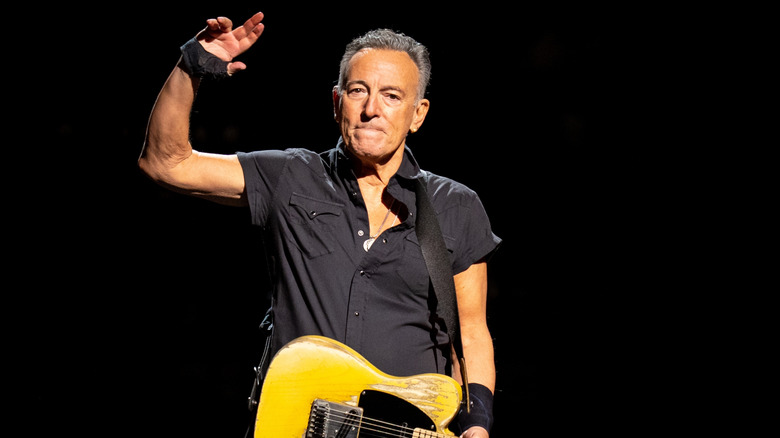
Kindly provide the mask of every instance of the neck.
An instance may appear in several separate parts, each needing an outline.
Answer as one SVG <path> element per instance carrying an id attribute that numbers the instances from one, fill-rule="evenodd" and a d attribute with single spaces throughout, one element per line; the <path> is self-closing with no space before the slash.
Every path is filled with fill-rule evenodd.
<path id="1" fill-rule="evenodd" d="M 362 186 L 368 186 L 382 190 L 386 187 L 393 175 L 395 175 L 403 161 L 405 145 L 401 144 L 391 155 L 383 157 L 360 156 L 351 151 L 347 148 L 348 153 L 352 158 L 352 165 L 354 173 Z"/>
<path id="2" fill-rule="evenodd" d="M 388 182 L 378 178 L 366 177 L 358 178 L 358 184 L 366 206 L 369 211 L 373 211 L 374 209 L 386 204 L 385 195 Z"/>
<path id="3" fill-rule="evenodd" d="M 397 171 L 400 166 L 400 162 L 396 163 L 390 162 L 382 164 L 376 163 L 366 163 L 355 159 L 354 172 L 358 180 L 362 186 L 366 185 L 376 189 L 383 190 L 387 185 L 392 177 Z"/>

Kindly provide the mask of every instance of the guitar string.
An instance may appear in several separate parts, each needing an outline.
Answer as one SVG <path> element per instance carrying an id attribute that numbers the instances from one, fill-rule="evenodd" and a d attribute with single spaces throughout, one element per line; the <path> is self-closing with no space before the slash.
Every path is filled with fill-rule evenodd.
<path id="1" fill-rule="evenodd" d="M 417 436 L 423 438 L 428 437 L 432 438 L 441 437 L 447 437 L 445 435 L 419 428 L 412 428 L 363 416 L 365 417 L 361 417 L 360 425 L 361 433 L 365 436 L 399 436 L 400 433 L 404 433 L 410 436 L 414 436 L 415 430 L 419 429 L 419 434 L 427 434 Z M 325 415 L 328 417 L 337 421 L 340 420 L 344 423 L 348 419 L 352 419 L 352 416 L 336 412 L 332 412 Z M 365 432 L 372 432 L 377 434 L 368 434 Z"/>
<path id="2" fill-rule="evenodd" d="M 361 432 L 365 432 L 366 431 L 396 435 L 400 432 L 408 431 L 410 428 L 364 416 L 360 418 Z M 333 420 L 345 422 L 351 416 L 336 412 L 326 414 L 326 416 Z M 367 426 L 372 426 L 373 428 L 365 427 Z M 389 431 L 390 432 L 383 431 L 382 429 Z"/>

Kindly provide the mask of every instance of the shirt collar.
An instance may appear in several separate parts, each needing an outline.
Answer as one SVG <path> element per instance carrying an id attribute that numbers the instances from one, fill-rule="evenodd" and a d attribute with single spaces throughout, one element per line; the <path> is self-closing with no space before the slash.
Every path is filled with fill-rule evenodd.
<path id="1" fill-rule="evenodd" d="M 405 148 L 402 162 L 398 170 L 394 176 L 397 176 L 409 180 L 413 180 L 419 178 L 423 175 L 422 171 L 410 148 L 408 146 L 404 146 Z M 342 172 L 352 168 L 349 164 L 350 158 L 345 149 L 345 144 L 343 139 L 340 135 L 335 151 L 336 155 L 336 162 L 337 170 Z"/>

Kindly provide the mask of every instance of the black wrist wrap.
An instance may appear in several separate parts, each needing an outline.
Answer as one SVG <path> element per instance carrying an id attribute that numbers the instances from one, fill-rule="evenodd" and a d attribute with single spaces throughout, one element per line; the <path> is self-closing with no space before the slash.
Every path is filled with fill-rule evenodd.
<path id="1" fill-rule="evenodd" d="M 493 394 L 488 388 L 480 384 L 474 383 L 469 383 L 468 386 L 471 405 L 468 413 L 464 406 L 455 418 L 456 428 L 453 432 L 459 435 L 472 426 L 480 426 L 490 432 L 493 422 Z"/>
<path id="2" fill-rule="evenodd" d="M 182 58 L 185 70 L 190 76 L 199 78 L 220 79 L 225 78 L 229 76 L 227 69 L 228 62 L 221 59 L 206 51 L 195 37 L 181 46 Z"/>

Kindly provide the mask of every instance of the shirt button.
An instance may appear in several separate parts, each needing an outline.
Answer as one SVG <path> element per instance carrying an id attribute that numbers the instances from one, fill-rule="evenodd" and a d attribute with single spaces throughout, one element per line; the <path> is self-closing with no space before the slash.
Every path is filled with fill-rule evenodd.
<path id="1" fill-rule="evenodd" d="M 359 312 L 357 311 L 355 311 L 354 314 L 354 316 L 359 316 Z"/>
<path id="2" fill-rule="evenodd" d="M 358 236 L 362 236 L 364 235 L 364 231 L 362 230 L 358 230 L 358 233 L 357 231 Z"/>
<path id="3" fill-rule="evenodd" d="M 366 275 L 364 274 L 366 273 L 362 270 L 358 273 L 362 276 Z"/>

